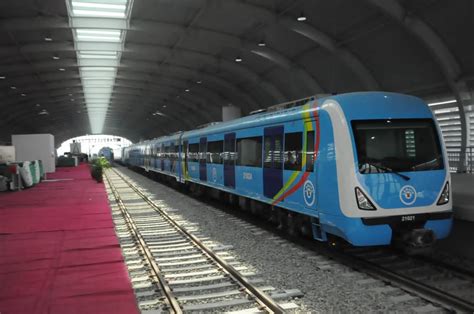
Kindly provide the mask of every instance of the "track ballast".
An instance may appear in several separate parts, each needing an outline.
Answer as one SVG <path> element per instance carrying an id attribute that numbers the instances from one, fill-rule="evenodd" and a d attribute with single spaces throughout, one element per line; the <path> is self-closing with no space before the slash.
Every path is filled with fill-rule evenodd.
<path id="1" fill-rule="evenodd" d="M 297 309 L 297 305 L 286 300 L 303 295 L 299 290 L 278 291 L 271 287 L 262 285 L 262 281 L 257 278 L 229 254 L 231 247 L 213 244 L 205 238 L 199 238 L 193 234 L 193 225 L 182 226 L 180 222 L 174 220 L 170 214 L 164 211 L 126 178 L 114 169 L 108 169 L 105 176 L 111 199 L 115 200 L 114 218 L 118 235 L 120 239 L 140 309 L 145 312 L 159 310 L 169 311 L 174 313 L 189 312 L 253 312 L 280 313 Z M 281 299 L 284 303 L 277 303 Z"/>

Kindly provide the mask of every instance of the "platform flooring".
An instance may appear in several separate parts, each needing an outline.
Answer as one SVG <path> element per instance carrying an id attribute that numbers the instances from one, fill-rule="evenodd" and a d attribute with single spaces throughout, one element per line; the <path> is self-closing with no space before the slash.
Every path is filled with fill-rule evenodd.
<path id="1" fill-rule="evenodd" d="M 91 179 L 87 164 L 72 168 L 59 168 L 56 173 L 48 175 L 48 180 L 32 188 L 19 192 L 0 193 L 0 313 L 138 313 L 134 295 L 115 232 L 104 186 Z"/>

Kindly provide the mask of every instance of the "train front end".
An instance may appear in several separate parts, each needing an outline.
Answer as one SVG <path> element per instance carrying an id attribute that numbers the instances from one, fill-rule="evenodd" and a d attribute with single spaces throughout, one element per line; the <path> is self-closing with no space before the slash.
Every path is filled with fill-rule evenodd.
<path id="1" fill-rule="evenodd" d="M 333 224 L 351 244 L 358 245 L 384 245 L 395 243 L 414 249 L 430 247 L 436 240 L 448 237 L 452 224 L 452 201 L 449 168 L 446 152 L 439 127 L 430 109 L 422 100 L 412 96 L 390 93 L 356 93 L 337 96 L 325 102 L 322 107 L 330 116 L 334 133 L 334 141 L 336 156 L 338 195 L 341 214 L 344 218 Z"/>

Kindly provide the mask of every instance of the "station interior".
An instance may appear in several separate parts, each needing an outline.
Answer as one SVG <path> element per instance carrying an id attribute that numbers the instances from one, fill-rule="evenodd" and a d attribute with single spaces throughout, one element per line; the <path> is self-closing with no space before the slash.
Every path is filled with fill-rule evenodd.
<path id="1" fill-rule="evenodd" d="M 388 312 L 413 313 L 474 312 L 474 12 L 473 0 L 332 0 L 0 0 L 0 297 L 0 313 L 315 313 Z"/>

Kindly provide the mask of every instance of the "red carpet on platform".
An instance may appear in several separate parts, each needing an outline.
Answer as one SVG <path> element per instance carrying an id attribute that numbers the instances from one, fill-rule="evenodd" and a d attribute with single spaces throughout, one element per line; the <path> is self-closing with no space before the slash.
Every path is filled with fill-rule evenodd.
<path id="1" fill-rule="evenodd" d="M 91 180 L 87 164 L 72 168 L 59 168 L 56 173 L 48 175 L 48 181 L 20 192 L 0 192 L 0 314 L 19 313 L 138 313 L 134 295 L 115 232 L 110 210 L 104 185 Z"/>

